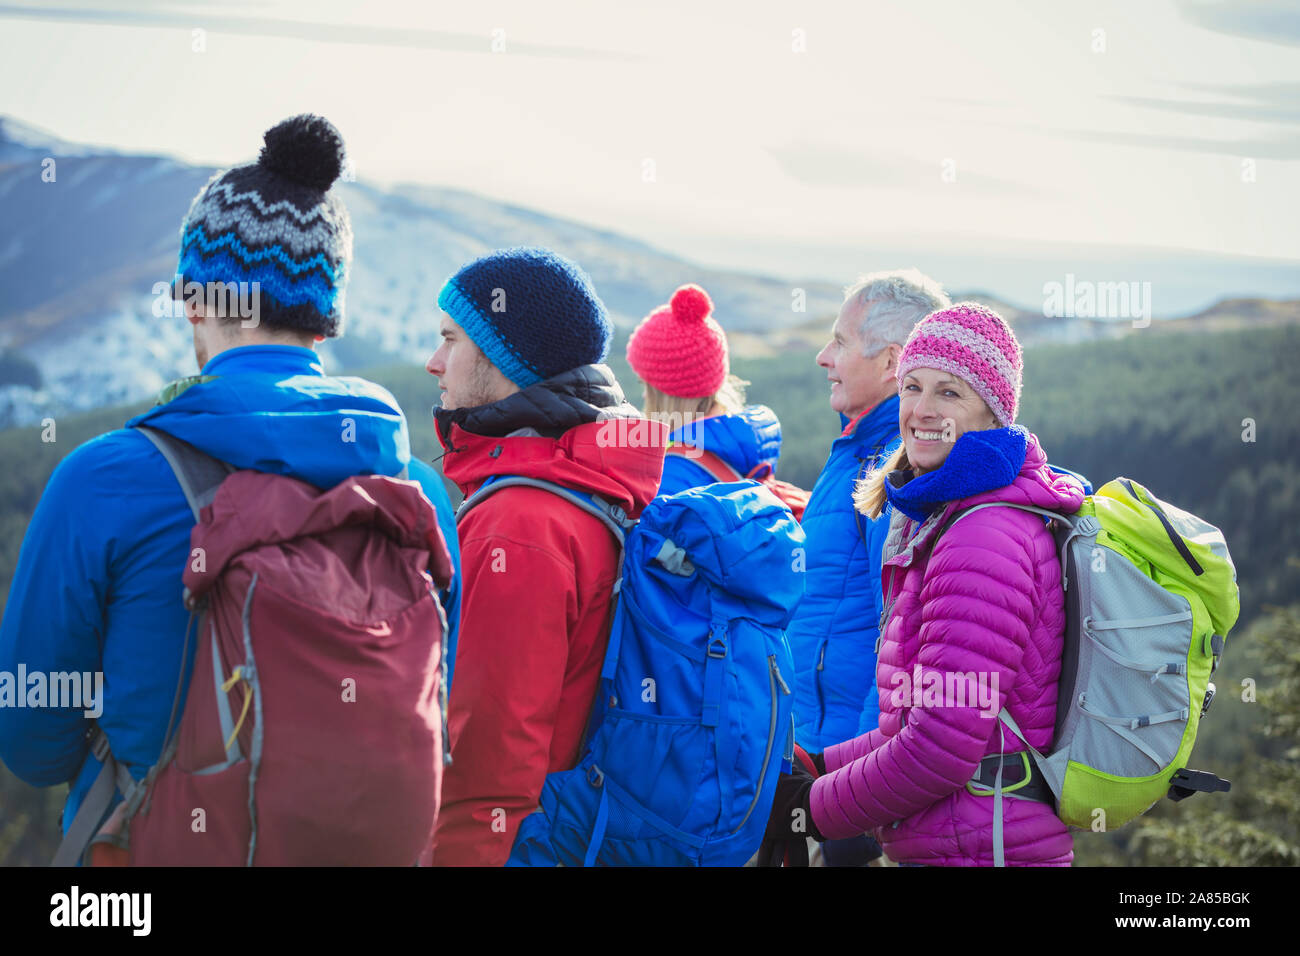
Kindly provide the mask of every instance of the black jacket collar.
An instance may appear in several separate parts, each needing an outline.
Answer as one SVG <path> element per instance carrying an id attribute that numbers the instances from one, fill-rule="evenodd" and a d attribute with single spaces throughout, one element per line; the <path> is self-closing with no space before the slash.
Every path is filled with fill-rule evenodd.
<path id="1" fill-rule="evenodd" d="M 545 437 L 556 438 L 576 426 L 606 419 L 641 417 L 639 411 L 627 401 L 610 367 L 601 364 L 581 366 L 540 382 L 491 404 L 454 409 L 434 408 L 434 417 L 444 445 L 449 445 L 450 426 L 457 425 L 468 432 L 491 437 L 503 437 L 524 428 L 532 428 Z"/>

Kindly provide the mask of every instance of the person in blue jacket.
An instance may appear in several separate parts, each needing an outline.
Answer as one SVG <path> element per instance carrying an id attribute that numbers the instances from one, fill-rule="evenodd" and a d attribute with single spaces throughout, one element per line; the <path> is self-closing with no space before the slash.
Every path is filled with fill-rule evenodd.
<path id="1" fill-rule="evenodd" d="M 830 408 L 839 414 L 842 429 L 813 488 L 801 523 L 808 540 L 805 595 L 786 631 L 796 670 L 794 710 L 796 742 L 811 755 L 819 755 L 827 747 L 875 729 L 880 714 L 875 675 L 881 608 L 881 553 L 888 526 L 888 513 L 870 521 L 853 508 L 853 492 L 857 482 L 888 458 L 899 443 L 896 362 L 915 323 L 931 312 L 951 304 L 937 282 L 914 270 L 868 274 L 848 289 L 828 343 L 816 357 L 830 382 Z M 868 837 L 857 841 L 828 841 L 822 849 L 825 865 L 860 865 L 880 850 Z"/>
<path id="2" fill-rule="evenodd" d="M 344 285 L 351 258 L 351 228 L 342 201 L 330 188 L 342 168 L 342 142 L 333 126 L 320 117 L 298 116 L 271 129 L 259 162 L 217 174 L 196 196 L 182 230 L 178 285 L 184 295 L 200 374 L 168 385 L 155 407 L 72 451 L 53 472 L 27 530 L 0 629 L 0 671 L 103 673 L 98 722 L 116 758 L 138 781 L 159 758 L 180 675 L 188 615 L 180 600 L 194 517 L 163 454 L 134 426 L 144 424 L 169 433 L 238 468 L 287 475 L 326 490 L 352 475 L 409 473 L 433 504 L 457 574 L 443 598 L 451 629 L 456 625 L 460 584 L 454 518 L 441 477 L 431 466 L 411 458 L 406 418 L 388 390 L 360 378 L 326 376 L 313 345 L 342 332 Z M 65 834 L 101 765 L 88 746 L 89 723 L 82 708 L 21 708 L 0 706 L 0 757 L 13 773 L 35 787 L 72 782 L 62 817 Z M 243 282 L 253 289 L 254 314 L 233 316 L 208 293 Z M 448 655 L 454 654 L 454 629 L 448 640 Z M 186 674 L 177 713 L 183 710 Z"/>
<path id="3" fill-rule="evenodd" d="M 712 315 L 713 304 L 705 291 L 697 285 L 685 285 L 676 290 L 669 304 L 652 311 L 633 331 L 627 347 L 627 360 L 644 385 L 644 415 L 668 423 L 672 430 L 659 493 L 664 496 L 721 480 L 758 479 L 774 475 L 782 446 L 781 426 L 773 410 L 763 405 L 744 405 L 743 381 L 730 373 L 726 336 Z M 706 451 L 717 458 L 706 460 L 700 453 Z"/>

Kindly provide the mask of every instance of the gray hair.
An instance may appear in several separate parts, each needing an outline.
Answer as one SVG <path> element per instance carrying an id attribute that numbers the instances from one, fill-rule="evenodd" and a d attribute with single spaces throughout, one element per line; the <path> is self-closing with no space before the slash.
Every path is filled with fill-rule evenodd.
<path id="1" fill-rule="evenodd" d="M 915 269 L 871 273 L 863 276 L 845 291 L 845 303 L 852 301 L 863 307 L 872 304 L 864 313 L 858 329 L 865 351 L 871 341 L 876 344 L 875 353 L 889 343 L 904 344 L 916 323 L 933 311 L 948 308 L 952 303 L 939 283 Z"/>

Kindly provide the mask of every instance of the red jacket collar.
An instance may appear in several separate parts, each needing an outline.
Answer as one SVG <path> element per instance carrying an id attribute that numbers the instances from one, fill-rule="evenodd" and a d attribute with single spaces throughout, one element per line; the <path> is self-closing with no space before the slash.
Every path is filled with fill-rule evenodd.
<path id="1" fill-rule="evenodd" d="M 635 516 L 654 498 L 660 485 L 668 430 L 666 425 L 645 419 L 612 419 L 575 426 L 556 439 L 539 436 L 490 437 L 472 433 L 452 424 L 443 461 L 443 472 L 468 496 L 491 475 L 515 475 L 551 481 L 568 488 L 598 495 Z"/>
<path id="2" fill-rule="evenodd" d="M 865 410 L 855 417 L 848 421 L 841 433 L 841 437 L 846 437 L 853 434 L 861 420 L 873 411 L 875 406 Z"/>

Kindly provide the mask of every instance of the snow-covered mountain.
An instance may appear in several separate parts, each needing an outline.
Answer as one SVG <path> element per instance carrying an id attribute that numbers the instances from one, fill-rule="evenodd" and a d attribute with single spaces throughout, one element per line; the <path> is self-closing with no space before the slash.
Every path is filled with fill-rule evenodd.
<path id="1" fill-rule="evenodd" d="M 182 318 L 155 314 L 160 303 L 154 287 L 173 279 L 181 222 L 193 197 L 215 170 L 160 156 L 134 155 L 63 142 L 52 135 L 0 116 L 0 428 L 39 422 L 45 416 L 143 399 L 172 379 L 195 371 L 189 328 Z M 738 354 L 772 354 L 822 337 L 841 301 L 841 284 L 705 268 L 620 234 L 455 190 L 423 186 L 380 187 L 362 181 L 339 184 L 353 221 L 355 263 L 346 294 L 346 334 L 319 347 L 328 369 L 340 372 L 396 361 L 423 363 L 438 343 L 436 296 L 446 278 L 465 262 L 491 249 L 514 245 L 546 246 L 578 262 L 591 276 L 616 325 L 625 332 L 683 283 L 695 282 L 707 289 Z M 1086 318 L 1051 318 L 979 295 L 1006 315 L 1026 345 L 1039 341 L 1074 341 L 1118 333 L 1116 323 Z"/>
<path id="2" fill-rule="evenodd" d="M 29 361 L 39 370 L 40 387 L 0 382 L 0 427 L 39 421 L 41 416 L 140 399 L 173 378 L 196 371 L 187 324 L 175 317 L 156 317 L 154 286 L 173 277 L 181 222 L 193 196 L 215 171 L 159 156 L 130 155 L 71 144 L 10 119 L 0 118 L 0 351 L 8 366 Z M 511 245 L 545 245 L 579 262 L 590 274 L 616 324 L 626 330 L 686 281 L 704 284 L 728 328 L 759 333 L 836 309 L 841 290 L 828 282 L 806 283 L 701 268 L 627 237 L 455 191 L 425 187 L 378 188 L 362 181 L 339 184 L 353 220 L 356 260 L 347 291 L 345 336 L 320 347 L 328 367 L 338 372 L 389 361 L 424 362 L 437 344 L 437 292 L 461 264 L 491 249 Z M 807 315 L 792 311 L 794 287 L 805 289 Z"/>

